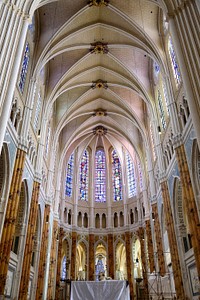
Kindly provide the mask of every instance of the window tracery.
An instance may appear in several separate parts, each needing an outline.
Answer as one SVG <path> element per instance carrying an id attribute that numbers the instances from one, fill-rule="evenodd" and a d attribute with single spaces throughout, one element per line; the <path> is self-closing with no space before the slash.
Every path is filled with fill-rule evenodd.
<path id="1" fill-rule="evenodd" d="M 29 43 L 27 43 L 25 48 L 23 60 L 22 65 L 20 76 L 20 79 L 18 85 L 21 92 L 22 93 L 23 93 L 26 79 L 28 68 L 30 57 L 30 48 Z"/>
<path id="2" fill-rule="evenodd" d="M 71 197 L 72 195 L 73 181 L 73 177 L 74 161 L 74 153 L 72 153 L 69 159 L 67 166 L 66 184 L 66 193 L 65 191 L 66 196 Z"/>
<path id="3" fill-rule="evenodd" d="M 178 62 L 177 64 L 177 60 L 174 48 L 172 41 L 172 39 L 173 38 L 169 37 L 168 42 L 168 49 L 170 57 L 172 67 L 173 71 L 174 78 L 177 86 L 179 86 L 181 82 L 181 77 Z"/>
<path id="4" fill-rule="evenodd" d="M 80 165 L 80 186 L 79 190 L 80 194 L 80 200 L 87 201 L 88 201 L 88 184 L 89 160 L 89 154 L 87 150 L 85 150 L 82 157 Z"/>
<path id="5" fill-rule="evenodd" d="M 127 151 L 126 156 L 127 171 L 128 183 L 128 197 L 132 197 L 136 195 L 136 185 L 135 174 L 133 162 L 131 158 L 129 153 Z"/>
<path id="6" fill-rule="evenodd" d="M 104 150 L 100 149 L 96 151 L 95 158 L 95 201 L 98 202 L 106 202 L 106 165 L 105 154 Z"/>
<path id="7" fill-rule="evenodd" d="M 112 175 L 113 187 L 113 191 L 114 201 L 121 201 L 122 199 L 122 177 L 121 166 L 119 158 L 117 154 L 116 150 L 113 150 L 111 156 L 112 154 Z"/>

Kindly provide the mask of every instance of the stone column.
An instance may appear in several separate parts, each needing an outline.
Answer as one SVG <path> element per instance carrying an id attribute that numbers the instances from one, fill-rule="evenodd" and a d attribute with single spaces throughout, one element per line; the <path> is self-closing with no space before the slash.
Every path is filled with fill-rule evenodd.
<path id="1" fill-rule="evenodd" d="M 161 182 L 161 186 L 163 201 L 164 211 L 166 223 L 166 226 L 168 234 L 169 242 L 171 257 L 173 272 L 174 276 L 174 280 L 176 292 L 176 296 L 178 300 L 184 300 L 187 298 L 186 297 L 183 286 L 183 282 L 182 278 L 180 262 L 178 252 L 177 243 L 175 234 L 174 223 L 173 219 L 171 206 L 170 201 L 170 197 L 167 183 L 168 182 L 165 181 Z"/>
<path id="2" fill-rule="evenodd" d="M 56 267 L 57 259 L 56 261 L 57 253 L 57 247 L 58 229 L 58 221 L 54 219 L 53 224 L 52 240 L 51 247 L 50 261 L 49 268 L 48 287 L 47 295 L 47 299 L 49 300 L 53 300 L 55 297 L 54 293 L 55 289 L 54 288 L 56 281 Z"/>
<path id="3" fill-rule="evenodd" d="M 58 246 L 57 263 L 57 268 L 56 281 L 56 285 L 55 300 L 59 300 L 60 298 L 60 294 L 59 296 L 60 290 L 60 285 L 61 273 L 61 269 L 62 253 L 62 246 L 64 235 L 64 229 L 62 228 L 60 228 L 59 233 L 59 242 Z"/>
<path id="4" fill-rule="evenodd" d="M 146 188 L 143 188 L 142 192 L 143 196 L 143 201 L 145 212 L 145 216 L 143 217 L 149 217 L 149 204 L 147 190 Z M 141 208 L 142 210 L 142 207 Z M 143 214 L 143 211 L 142 212 Z"/>
<path id="5" fill-rule="evenodd" d="M 22 121 L 20 136 L 20 139 L 21 143 L 26 144 L 30 126 L 31 120 L 31 116 L 35 100 L 36 86 L 36 81 L 33 77 L 30 81 L 28 90 L 26 103 L 24 107 L 24 109 Z"/>
<path id="6" fill-rule="evenodd" d="M 145 290 L 145 296 L 148 297 L 148 283 L 147 268 L 147 264 L 146 255 L 145 246 L 144 229 L 143 227 L 140 227 L 138 231 L 138 235 L 140 240 L 141 250 L 142 269 L 143 273 L 143 282 Z"/>
<path id="7" fill-rule="evenodd" d="M 44 216 L 43 223 L 43 227 L 42 238 L 40 248 L 40 256 L 38 272 L 38 278 L 36 296 L 35 300 L 42 300 L 43 298 L 44 282 L 46 265 L 47 261 L 47 257 L 48 239 L 49 228 L 50 214 L 50 207 L 49 205 L 45 205 Z"/>
<path id="8" fill-rule="evenodd" d="M 200 278 L 200 221 L 198 215 L 197 207 L 195 199 L 192 185 L 188 166 L 185 150 L 184 146 L 183 144 L 175 148 L 176 157 L 177 157 L 178 166 L 180 173 L 180 177 L 182 185 L 183 193 L 183 205 L 186 209 L 186 211 L 188 222 L 189 230 L 191 237 L 192 247 L 193 247 L 196 264 L 197 269 L 199 278 Z"/>
<path id="9" fill-rule="evenodd" d="M 89 234 L 89 268 L 88 272 L 89 272 L 88 276 L 89 280 L 93 281 L 94 280 L 95 266 L 94 250 L 94 246 L 95 238 L 94 234 Z"/>
<path id="10" fill-rule="evenodd" d="M 149 263 L 150 269 L 150 273 L 151 273 L 155 270 L 154 257 L 153 241 L 152 240 L 151 227 L 150 220 L 147 220 L 145 221 L 146 225 L 146 233 L 147 237 L 148 251 Z"/>
<path id="11" fill-rule="evenodd" d="M 133 278 L 133 274 L 132 269 L 133 271 L 132 262 L 132 258 L 131 243 L 130 232 L 125 232 L 125 236 L 126 254 L 127 272 L 127 277 L 129 283 L 130 293 L 130 300 L 133 300 L 134 298 L 134 293 Z"/>
<path id="12" fill-rule="evenodd" d="M 0 116 L 1 114 L 0 122 L 0 126 L 1 130 L 0 135 L 0 153 L 2 147 L 3 141 L 5 134 L 7 123 L 9 119 L 11 105 L 16 84 L 19 70 L 24 48 L 27 30 L 29 21 L 24 13 L 17 5 L 14 5 L 8 1 L 2 8 L 1 15 L 3 19 L 3 22 L 1 22 L 2 30 L 0 30 L 0 44 L 2 45 L 1 49 L 0 68 L 1 77 L 0 90 Z"/>
<path id="13" fill-rule="evenodd" d="M 115 276 L 114 271 L 114 250 L 113 239 L 114 241 L 113 237 L 113 234 L 108 234 L 108 265 L 109 275 L 113 280 Z"/>
<path id="14" fill-rule="evenodd" d="M 7 206 L 3 229 L 1 241 L 0 246 L 0 297 L 4 295 L 4 292 L 7 274 L 9 263 L 11 249 L 15 231 L 16 221 L 18 211 L 19 203 L 20 193 L 22 182 L 22 176 L 24 167 L 25 157 L 26 153 L 23 150 L 19 149 L 17 151 L 14 168 L 12 179 L 9 196 Z"/>
<path id="15" fill-rule="evenodd" d="M 186 94 L 188 101 L 189 106 L 193 121 L 193 123 L 196 133 L 199 147 L 200 149 L 200 124 L 199 120 L 200 114 L 200 104 L 199 99 L 200 99 L 199 76 L 199 64 L 197 63 L 199 60 L 199 44 L 197 41 L 199 37 L 199 31 L 200 23 L 199 10 L 197 6 L 197 1 L 183 1 L 180 5 L 175 2 L 174 10 L 169 12 L 169 21 L 170 31 L 172 35 L 173 43 L 177 57 Z"/>
<path id="16" fill-rule="evenodd" d="M 158 266 L 158 270 L 161 276 L 163 276 L 166 274 L 165 259 L 164 260 L 163 246 L 161 232 L 159 219 L 158 212 L 157 203 L 154 203 L 152 206 L 152 212 L 154 215 L 154 227 L 156 243 L 157 251 Z"/>
<path id="17" fill-rule="evenodd" d="M 71 278 L 72 280 L 76 280 L 75 276 L 76 274 L 75 275 L 76 267 L 75 269 L 76 265 L 76 259 L 77 243 L 77 234 L 76 232 L 72 232 L 72 239 L 71 254 Z"/>
<path id="18" fill-rule="evenodd" d="M 22 270 L 22 271 L 19 294 L 19 299 L 24 300 L 28 299 L 27 298 L 29 283 L 32 256 L 33 252 L 34 242 L 37 220 L 38 202 L 40 186 L 40 183 L 39 183 L 35 181 L 33 185 L 33 188 L 31 201 L 29 218 L 28 225 L 26 240 L 24 256 Z"/>

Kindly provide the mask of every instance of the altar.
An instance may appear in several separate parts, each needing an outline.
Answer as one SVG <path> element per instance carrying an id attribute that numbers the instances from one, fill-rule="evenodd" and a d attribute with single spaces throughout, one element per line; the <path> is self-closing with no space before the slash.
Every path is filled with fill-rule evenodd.
<path id="1" fill-rule="evenodd" d="M 127 281 L 117 280 L 106 280 L 104 281 L 72 281 L 71 284 L 71 293 L 70 300 L 123 300 L 130 300 L 130 293 L 129 286 Z"/>

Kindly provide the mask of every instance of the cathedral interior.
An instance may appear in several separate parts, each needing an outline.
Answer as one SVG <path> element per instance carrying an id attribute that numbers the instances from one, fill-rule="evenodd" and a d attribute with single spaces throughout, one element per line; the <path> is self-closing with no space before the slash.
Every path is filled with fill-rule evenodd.
<path id="1" fill-rule="evenodd" d="M 59 300 L 70 299 L 69 290 L 72 281 L 99 281 L 100 272 L 107 280 L 128 281 L 131 300 L 200 299 L 200 95 L 200 0 L 0 0 L 0 299 L 27 300 Z M 85 300 L 84 293 L 79 300 Z"/>

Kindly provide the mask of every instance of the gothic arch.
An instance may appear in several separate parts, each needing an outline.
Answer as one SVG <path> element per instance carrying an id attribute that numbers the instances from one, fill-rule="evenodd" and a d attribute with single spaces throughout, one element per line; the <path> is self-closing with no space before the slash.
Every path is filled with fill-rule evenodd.
<path id="1" fill-rule="evenodd" d="M 76 267 L 76 278 L 78 278 L 78 280 L 86 280 L 88 276 L 88 268 L 87 270 L 88 262 L 88 246 L 87 242 L 83 239 L 79 240 L 77 244 Z"/>
<path id="2" fill-rule="evenodd" d="M 126 280 L 127 278 L 127 272 L 126 255 L 126 249 L 125 242 L 120 238 L 118 238 L 115 243 L 114 247 L 115 251 L 115 278 L 121 280 Z"/>

